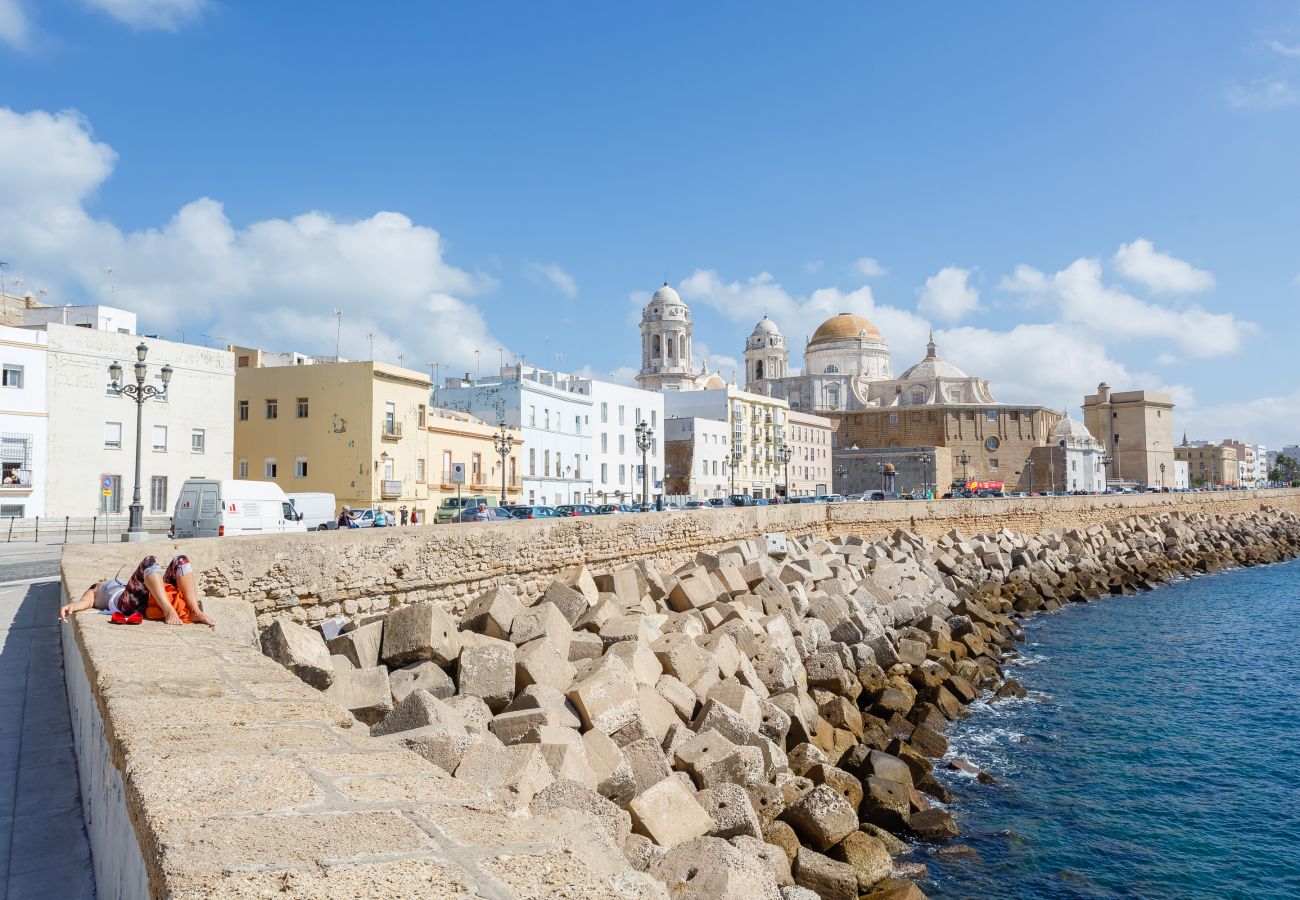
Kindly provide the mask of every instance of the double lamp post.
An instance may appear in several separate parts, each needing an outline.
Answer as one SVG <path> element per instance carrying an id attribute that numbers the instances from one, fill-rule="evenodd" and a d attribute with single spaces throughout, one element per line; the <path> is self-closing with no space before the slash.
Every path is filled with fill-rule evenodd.
<path id="1" fill-rule="evenodd" d="M 127 532 L 122 535 L 122 541 L 143 541 L 149 537 L 143 525 L 142 480 L 142 409 L 145 402 L 151 398 L 165 399 L 173 372 L 171 365 L 164 365 L 160 372 L 162 387 L 146 384 L 148 346 L 142 342 L 136 347 L 137 361 L 134 365 L 135 384 L 122 383 L 123 368 L 116 360 L 108 368 L 113 390 L 120 395 L 133 399 L 137 405 L 137 421 L 135 455 L 135 482 L 132 502 L 129 508 L 129 523 Z"/>

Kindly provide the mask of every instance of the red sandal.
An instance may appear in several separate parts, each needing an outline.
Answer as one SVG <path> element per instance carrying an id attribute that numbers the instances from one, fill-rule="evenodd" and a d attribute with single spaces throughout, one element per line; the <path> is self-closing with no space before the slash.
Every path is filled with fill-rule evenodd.
<path id="1" fill-rule="evenodd" d="M 128 623 L 128 618 L 119 611 L 116 611 L 111 614 L 110 620 L 112 624 L 121 625 Z"/>
<path id="2" fill-rule="evenodd" d="M 137 611 L 125 618 L 126 624 L 135 625 L 141 624 L 143 621 L 143 616 L 141 612 Z"/>

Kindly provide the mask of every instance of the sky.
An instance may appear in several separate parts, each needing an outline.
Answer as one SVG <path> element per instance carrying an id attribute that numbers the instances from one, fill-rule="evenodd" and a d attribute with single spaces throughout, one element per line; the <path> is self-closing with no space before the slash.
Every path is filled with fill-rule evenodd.
<path id="1" fill-rule="evenodd" d="M 1300 276 L 1300 2 L 1073 2 L 512 4 L 392 2 L 265 3 L 234 0 L 0 0 L 0 252 L 7 289 L 58 304 L 104 302 L 138 311 L 143 332 L 194 342 L 370 357 L 439 374 L 488 372 L 515 359 L 628 382 L 639 365 L 638 310 L 667 279 L 692 307 L 697 364 L 743 379 L 742 342 L 764 313 L 788 335 L 797 371 L 806 339 L 826 317 L 845 310 L 871 318 L 892 348 L 896 374 L 923 356 L 930 327 L 943 357 L 990 381 L 996 398 L 1072 410 L 1095 388 L 1169 390 L 1176 400 L 1175 428 L 1195 439 L 1300 443 L 1300 386 L 1295 359 Z"/>

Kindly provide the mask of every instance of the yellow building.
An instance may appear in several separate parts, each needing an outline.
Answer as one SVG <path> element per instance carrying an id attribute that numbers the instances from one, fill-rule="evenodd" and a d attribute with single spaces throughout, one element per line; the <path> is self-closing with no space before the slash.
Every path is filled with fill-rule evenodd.
<path id="1" fill-rule="evenodd" d="M 432 407 L 427 413 L 426 438 L 430 451 L 428 455 L 428 495 L 430 507 L 439 505 L 444 497 L 457 496 L 457 487 L 452 478 L 453 465 L 459 463 L 465 465 L 465 483 L 459 488 L 464 495 L 479 495 L 500 498 L 502 490 L 502 459 L 496 448 L 494 437 L 500 430 L 467 413 Z M 519 467 L 523 443 L 519 429 L 507 428 L 506 432 L 514 441 L 505 462 L 505 481 L 506 503 L 520 502 L 522 482 Z"/>
<path id="2" fill-rule="evenodd" d="M 1206 444 L 1202 445 L 1184 445 L 1174 447 L 1175 460 L 1188 463 L 1188 479 L 1193 486 L 1213 487 L 1238 486 L 1240 482 L 1237 452 L 1234 448 L 1221 445 Z"/>
<path id="3" fill-rule="evenodd" d="M 726 473 L 730 492 L 762 498 L 777 497 L 779 487 L 784 492 L 784 465 L 777 451 L 786 443 L 786 429 L 789 407 L 785 400 L 742 390 L 714 375 L 705 389 L 663 392 L 666 416 L 711 419 L 727 423 L 728 466 Z"/>
<path id="4" fill-rule="evenodd" d="M 1162 477 L 1172 477 L 1174 456 L 1173 403 L 1169 393 L 1149 391 L 1112 392 L 1107 383 L 1098 384 L 1098 393 L 1084 397 L 1084 423 L 1089 433 L 1104 445 L 1109 461 L 1107 481 L 1154 486 L 1163 485 Z"/>
<path id="5" fill-rule="evenodd" d="M 431 382 L 428 374 L 372 361 L 347 362 L 295 353 L 271 353 L 250 348 L 230 347 L 236 358 L 234 451 L 235 477 L 276 482 L 287 492 L 331 492 L 339 504 L 354 508 L 381 507 L 392 513 L 402 506 L 430 514 L 428 406 Z"/>

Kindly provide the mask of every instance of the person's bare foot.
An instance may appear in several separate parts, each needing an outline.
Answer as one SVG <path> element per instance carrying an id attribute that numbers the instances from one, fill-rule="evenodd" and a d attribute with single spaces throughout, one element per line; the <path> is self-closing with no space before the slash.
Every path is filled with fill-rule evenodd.
<path id="1" fill-rule="evenodd" d="M 190 615 L 192 623 L 208 625 L 211 628 L 215 627 L 215 622 L 201 610 L 192 610 Z"/>
<path id="2" fill-rule="evenodd" d="M 177 626 L 185 624 L 180 617 L 174 612 L 172 612 L 164 617 L 164 623 L 168 625 Z"/>

